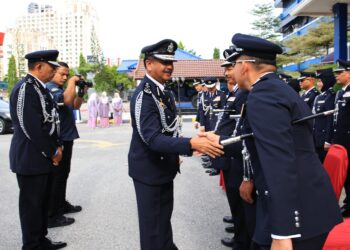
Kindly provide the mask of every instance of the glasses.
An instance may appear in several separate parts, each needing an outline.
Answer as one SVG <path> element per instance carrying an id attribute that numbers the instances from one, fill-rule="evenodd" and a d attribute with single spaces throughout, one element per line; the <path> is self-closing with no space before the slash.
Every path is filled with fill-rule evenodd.
<path id="1" fill-rule="evenodd" d="M 232 62 L 232 64 L 233 68 L 237 63 L 249 62 L 254 63 L 257 61 L 255 60 L 239 60 Z"/>

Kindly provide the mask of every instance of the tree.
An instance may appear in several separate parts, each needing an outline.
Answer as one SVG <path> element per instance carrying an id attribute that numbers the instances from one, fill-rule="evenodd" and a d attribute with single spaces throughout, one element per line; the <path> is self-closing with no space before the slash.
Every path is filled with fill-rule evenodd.
<path id="1" fill-rule="evenodd" d="M 12 55 L 9 60 L 8 71 L 7 75 L 8 83 L 8 93 L 10 94 L 12 90 L 13 87 L 18 80 L 17 75 L 16 61 L 14 55 Z"/>
<path id="2" fill-rule="evenodd" d="M 81 52 L 79 59 L 79 65 L 78 70 L 79 74 L 84 75 L 82 76 L 86 77 L 88 72 L 92 71 L 92 66 L 86 62 L 84 55 Z"/>
<path id="3" fill-rule="evenodd" d="M 333 22 L 329 23 L 321 23 L 318 27 L 312 28 L 311 27 L 305 37 L 305 46 L 311 48 L 315 48 L 319 53 L 320 54 L 324 54 L 325 51 L 328 56 L 330 46 L 333 46 L 334 42 L 334 23 Z"/>
<path id="4" fill-rule="evenodd" d="M 252 29 L 255 30 L 254 36 L 255 35 L 265 39 L 274 41 L 275 40 L 280 36 L 280 33 L 276 32 L 279 27 L 279 23 L 280 21 L 278 17 L 274 15 L 274 9 L 273 3 L 265 3 L 261 4 L 256 4 L 252 10 L 251 13 L 255 18 L 255 19 L 252 23 Z"/>
<path id="5" fill-rule="evenodd" d="M 112 93 L 115 89 L 116 84 L 113 72 L 111 71 L 109 66 L 105 65 L 103 65 L 100 72 L 97 73 L 94 78 L 95 85 L 94 87 L 97 92 L 100 92 L 105 91 L 109 93 Z"/>
<path id="6" fill-rule="evenodd" d="M 179 49 L 184 50 L 185 48 L 182 42 L 183 41 L 179 41 L 178 46 Z"/>
<path id="7" fill-rule="evenodd" d="M 91 37 L 91 51 L 94 62 L 93 64 L 94 64 L 93 70 L 96 72 L 98 72 L 103 69 L 104 60 L 103 56 L 102 51 L 98 37 L 94 26 L 92 26 Z"/>
<path id="8" fill-rule="evenodd" d="M 218 48 L 214 48 L 213 57 L 213 59 L 220 59 L 220 49 Z"/>

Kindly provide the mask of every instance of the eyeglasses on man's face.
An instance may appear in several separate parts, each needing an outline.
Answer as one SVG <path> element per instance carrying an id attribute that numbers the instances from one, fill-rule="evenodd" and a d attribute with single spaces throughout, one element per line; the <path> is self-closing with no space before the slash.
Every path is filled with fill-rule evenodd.
<path id="1" fill-rule="evenodd" d="M 237 60 L 233 62 L 232 63 L 232 67 L 233 67 L 238 63 L 249 62 L 254 63 L 257 61 L 255 60 L 251 60 L 253 59 L 249 60 Z"/>

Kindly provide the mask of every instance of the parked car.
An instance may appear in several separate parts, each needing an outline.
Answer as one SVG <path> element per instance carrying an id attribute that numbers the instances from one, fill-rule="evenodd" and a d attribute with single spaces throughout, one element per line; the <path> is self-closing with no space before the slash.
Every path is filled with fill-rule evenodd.
<path id="1" fill-rule="evenodd" d="M 11 132 L 13 131 L 12 120 L 10 115 L 9 104 L 10 103 L 3 101 L 5 100 L 0 100 L 0 134 L 3 134 L 7 132 Z"/>

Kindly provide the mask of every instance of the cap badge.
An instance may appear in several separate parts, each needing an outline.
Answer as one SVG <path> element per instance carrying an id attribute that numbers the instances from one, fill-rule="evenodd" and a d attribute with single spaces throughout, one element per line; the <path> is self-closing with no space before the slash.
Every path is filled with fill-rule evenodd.
<path id="1" fill-rule="evenodd" d="M 173 53 L 174 49 L 174 44 L 171 42 L 168 47 L 167 50 L 169 53 Z"/>
<path id="2" fill-rule="evenodd" d="M 226 50 L 225 53 L 225 58 L 229 57 L 229 54 Z"/>

